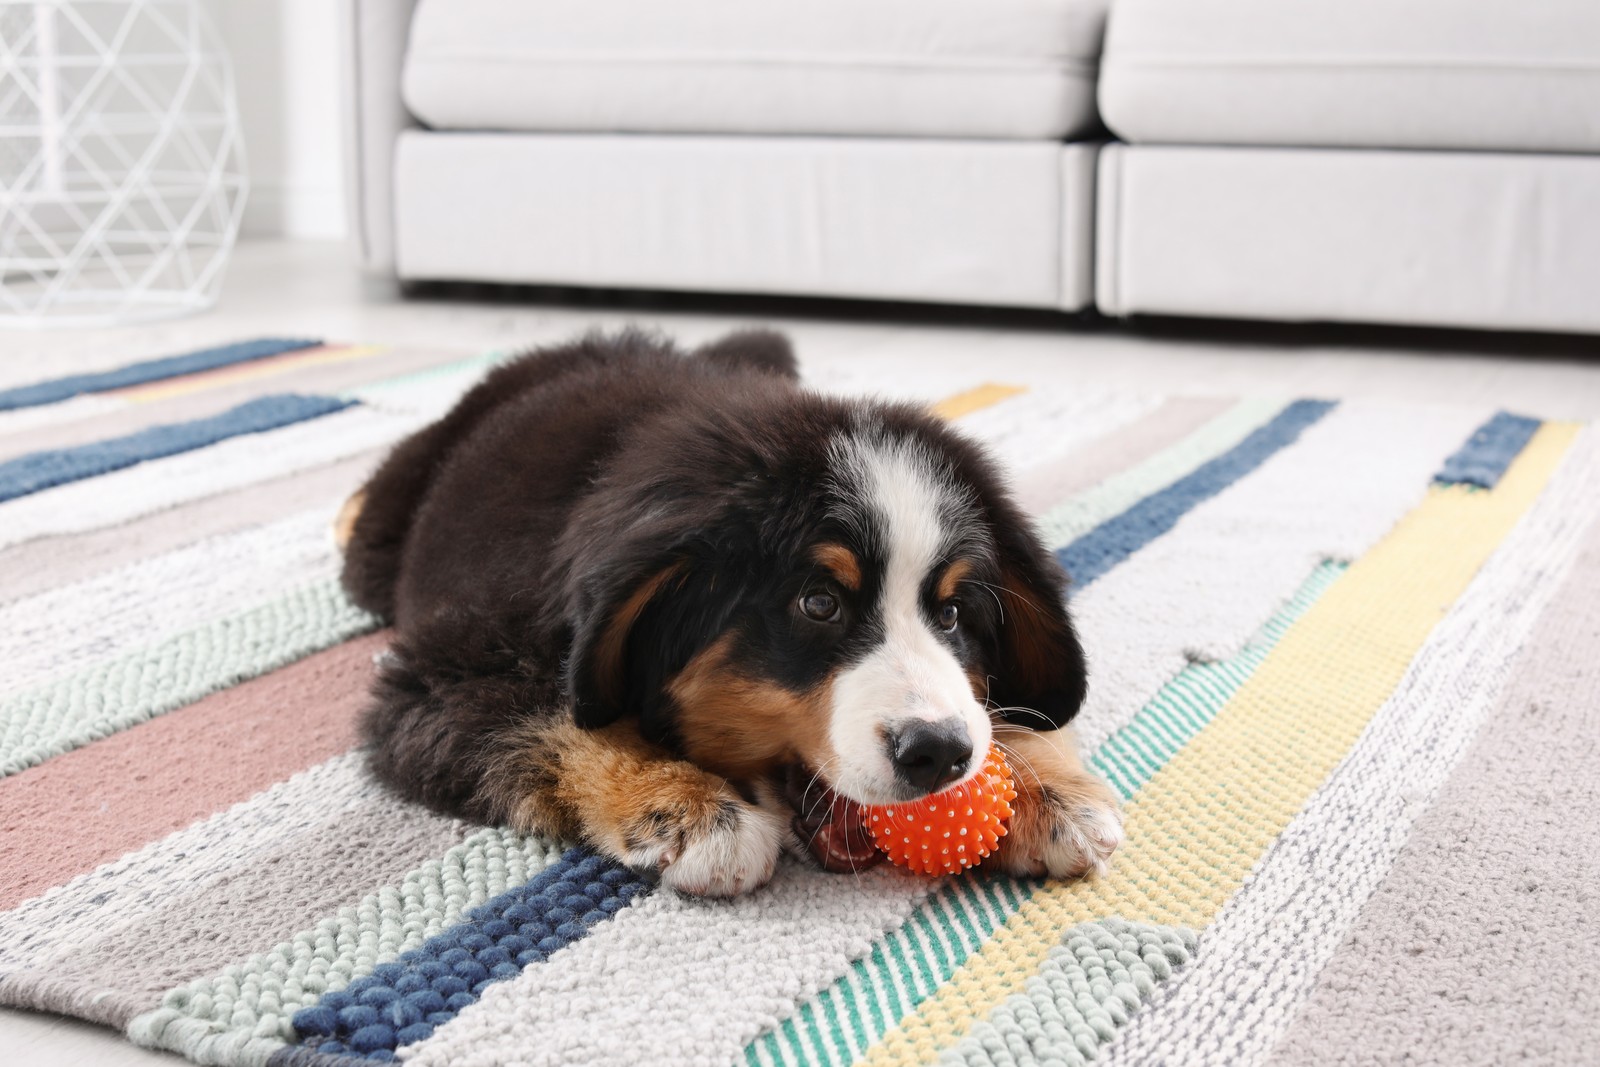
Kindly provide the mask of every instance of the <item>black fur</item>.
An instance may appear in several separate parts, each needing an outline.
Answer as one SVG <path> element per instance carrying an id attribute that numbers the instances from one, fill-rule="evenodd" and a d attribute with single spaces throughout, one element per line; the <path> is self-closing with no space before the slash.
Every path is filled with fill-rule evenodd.
<path id="1" fill-rule="evenodd" d="M 791 606 L 819 577 L 806 552 L 819 541 L 850 536 L 828 512 L 829 441 L 866 421 L 882 434 L 923 443 L 965 488 L 976 525 L 970 548 L 975 579 L 1002 591 L 961 597 L 961 628 L 950 639 L 959 658 L 990 679 L 990 698 L 1020 725 L 1051 729 L 1069 721 L 1084 698 L 1085 666 L 1062 599 L 1063 576 L 1005 492 L 998 471 L 978 448 L 917 407 L 827 398 L 801 390 L 790 345 L 779 335 L 759 331 L 736 334 L 685 356 L 661 339 L 635 332 L 584 339 L 521 357 L 493 372 L 440 421 L 401 443 L 371 480 L 347 550 L 343 584 L 356 603 L 394 622 L 398 638 L 363 722 L 375 772 L 399 791 L 443 810 L 485 820 L 504 818 L 509 801 L 481 778 L 504 731 L 529 717 L 569 717 L 589 729 L 635 715 L 645 736 L 670 746 L 675 742 L 669 684 L 699 651 L 723 635 L 752 672 L 799 692 L 871 643 L 874 623 L 864 605 L 850 627 L 827 629 L 796 625 Z M 619 610 L 654 578 L 657 591 L 626 629 L 615 664 L 602 655 Z M 870 606 L 872 569 L 853 603 Z"/>

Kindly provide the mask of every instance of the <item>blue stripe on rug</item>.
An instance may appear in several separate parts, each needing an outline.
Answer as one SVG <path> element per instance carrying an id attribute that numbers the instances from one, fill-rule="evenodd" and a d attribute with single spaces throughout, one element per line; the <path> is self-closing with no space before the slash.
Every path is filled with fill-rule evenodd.
<path id="1" fill-rule="evenodd" d="M 1337 402 L 1316 400 L 1297 400 L 1234 447 L 1164 489 L 1146 497 L 1127 510 L 1097 526 L 1057 552 L 1057 558 L 1069 575 L 1074 592 L 1086 587 L 1152 541 L 1173 528 L 1191 509 L 1227 488 L 1298 438 L 1302 431 L 1322 418 Z"/>
<path id="2" fill-rule="evenodd" d="M 273 1055 L 273 1063 L 300 1062 L 299 1052 L 390 1061 L 396 1048 L 423 1040 L 479 998 L 489 985 L 518 976 L 522 969 L 581 939 L 597 924 L 613 916 L 650 888 L 641 876 L 582 847 L 571 849 L 524 886 L 508 891 L 465 914 L 461 922 L 341 990 L 324 994 L 316 1005 L 296 1011 L 291 1023 L 305 1044 Z"/>
<path id="3" fill-rule="evenodd" d="M 1478 429 L 1459 450 L 1448 458 L 1434 479 L 1436 483 L 1448 485 L 1466 484 L 1486 489 L 1494 488 L 1510 464 L 1523 449 L 1542 423 L 1536 419 L 1499 412 Z"/>
<path id="4" fill-rule="evenodd" d="M 256 398 L 212 417 L 186 422 L 154 426 L 129 435 L 69 448 L 31 453 L 0 463 L 0 503 L 44 490 L 133 466 L 140 463 L 198 449 L 234 437 L 261 432 L 320 417 L 355 405 L 355 400 L 314 395 L 284 394 Z"/>
<path id="5" fill-rule="evenodd" d="M 137 363 L 106 371 L 66 377 L 0 391 L 0 411 L 60 402 L 82 394 L 100 392 L 137 385 L 318 346 L 322 340 L 266 338 L 216 347 Z"/>

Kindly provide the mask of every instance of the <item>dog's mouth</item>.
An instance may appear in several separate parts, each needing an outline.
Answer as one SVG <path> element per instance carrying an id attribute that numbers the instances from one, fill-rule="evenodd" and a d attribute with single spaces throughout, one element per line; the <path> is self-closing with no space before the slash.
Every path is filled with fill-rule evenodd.
<path id="1" fill-rule="evenodd" d="M 872 867 L 886 857 L 877 847 L 866 827 L 861 805 L 836 793 L 815 773 L 800 764 L 786 767 L 783 785 L 785 798 L 795 811 L 792 827 L 799 839 L 823 869 L 832 872 L 860 871 Z"/>

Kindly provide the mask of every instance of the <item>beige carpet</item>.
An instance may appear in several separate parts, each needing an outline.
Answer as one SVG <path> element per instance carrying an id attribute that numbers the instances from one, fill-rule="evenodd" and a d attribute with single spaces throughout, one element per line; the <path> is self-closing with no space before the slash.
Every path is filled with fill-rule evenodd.
<path id="1" fill-rule="evenodd" d="M 1600 1063 L 1600 656 L 1600 539 L 1591 538 L 1563 592 L 1542 620 L 1516 678 L 1428 812 L 1418 821 L 1406 849 L 1321 977 L 1318 987 L 1273 1057 L 1275 1066 L 1388 1063 L 1452 1065 Z"/>

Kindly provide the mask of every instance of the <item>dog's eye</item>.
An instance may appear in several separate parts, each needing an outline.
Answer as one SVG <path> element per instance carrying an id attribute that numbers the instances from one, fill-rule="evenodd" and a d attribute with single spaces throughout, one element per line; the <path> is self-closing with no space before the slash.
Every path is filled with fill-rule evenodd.
<path id="1" fill-rule="evenodd" d="M 941 609 L 938 617 L 941 628 L 947 632 L 955 630 L 958 619 L 958 606 L 956 602 L 952 601 L 944 604 Z"/>
<path id="2" fill-rule="evenodd" d="M 840 615 L 838 599 L 832 595 L 824 592 L 808 593 L 801 597 L 799 603 L 800 610 L 808 617 L 817 621 L 828 622 L 836 621 Z"/>

